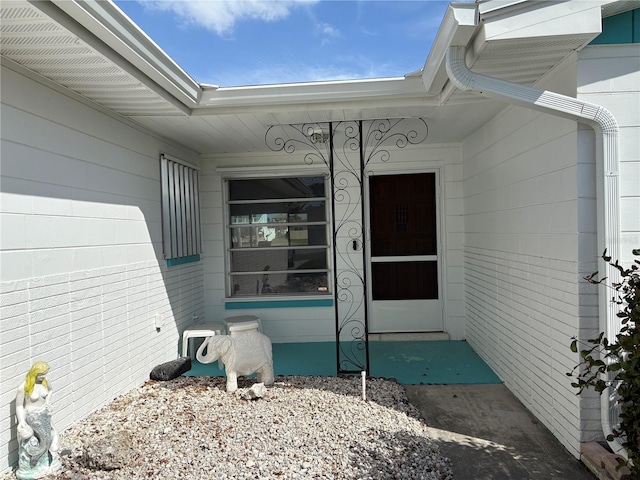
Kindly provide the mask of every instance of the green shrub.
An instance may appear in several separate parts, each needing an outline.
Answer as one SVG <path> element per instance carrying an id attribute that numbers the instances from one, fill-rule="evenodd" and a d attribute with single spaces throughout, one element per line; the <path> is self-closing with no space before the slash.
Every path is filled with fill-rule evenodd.
<path id="1" fill-rule="evenodd" d="M 620 333 L 616 335 L 614 341 L 606 338 L 603 331 L 597 338 L 588 340 L 588 348 L 580 350 L 581 363 L 566 375 L 576 378 L 571 385 L 578 390 L 578 394 L 591 387 L 601 394 L 610 386 L 616 390 L 621 411 L 619 429 L 614 429 L 607 439 L 611 441 L 618 438 L 625 449 L 629 460 L 627 464 L 632 472 L 633 478 L 640 478 L 640 275 L 639 270 L 640 260 L 635 260 L 630 268 L 624 268 L 617 261 L 613 262 L 604 252 L 603 259 L 620 273 L 621 279 L 619 283 L 607 284 L 615 292 L 612 301 L 621 307 L 617 315 L 621 320 Z M 597 272 L 585 278 L 588 282 L 596 284 L 606 283 L 606 278 L 597 280 Z M 573 352 L 578 352 L 578 340 L 573 337 L 570 347 Z M 632 251 L 634 256 L 640 255 L 640 248 Z"/>

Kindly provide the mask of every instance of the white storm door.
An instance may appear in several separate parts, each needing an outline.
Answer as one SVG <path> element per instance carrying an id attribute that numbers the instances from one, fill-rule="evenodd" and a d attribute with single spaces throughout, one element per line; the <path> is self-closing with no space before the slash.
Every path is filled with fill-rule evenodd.
<path id="1" fill-rule="evenodd" d="M 373 333 L 444 331 L 443 304 L 441 296 L 441 271 L 438 245 L 437 176 L 435 172 L 428 173 L 391 175 L 376 175 L 369 177 L 370 265 L 369 271 L 370 299 L 369 331 Z"/>

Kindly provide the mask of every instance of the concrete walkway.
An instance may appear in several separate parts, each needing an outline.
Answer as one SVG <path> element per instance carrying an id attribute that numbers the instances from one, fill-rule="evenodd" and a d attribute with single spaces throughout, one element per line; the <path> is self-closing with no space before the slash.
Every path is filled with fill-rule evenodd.
<path id="1" fill-rule="evenodd" d="M 574 480 L 591 480 L 596 478 L 585 466 L 568 452 L 558 441 L 523 405 L 503 384 L 487 385 L 406 385 L 407 396 L 411 403 L 419 409 L 428 426 L 431 437 L 435 439 L 444 455 L 451 459 L 455 480 L 546 480 L 551 479 Z"/>

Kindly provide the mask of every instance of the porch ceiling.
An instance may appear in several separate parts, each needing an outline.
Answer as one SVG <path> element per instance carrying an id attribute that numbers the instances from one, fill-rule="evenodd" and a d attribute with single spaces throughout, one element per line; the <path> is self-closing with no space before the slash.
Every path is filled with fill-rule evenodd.
<path id="1" fill-rule="evenodd" d="M 109 110 L 124 116 L 157 134 L 172 140 L 198 153 L 213 154 L 268 151 L 264 141 L 265 132 L 271 125 L 383 118 L 421 117 L 426 119 L 429 127 L 428 143 L 437 144 L 461 141 L 504 108 L 501 103 L 461 92 L 451 87 L 441 73 L 437 94 L 428 94 L 420 72 L 395 79 L 232 88 L 199 85 L 168 57 L 113 4 L 90 0 L 38 2 L 31 3 L 25 0 L 3 0 L 1 4 L 1 24 L 0 51 L 3 63 L 20 65 Z M 474 70 L 524 84 L 534 84 L 566 57 L 589 42 L 595 35 L 580 33 L 535 39 L 530 38 L 488 39 L 481 31 L 474 39 L 473 58 L 468 59 Z M 444 68 L 441 61 L 434 67 Z M 525 66 L 521 58 L 528 58 Z"/>

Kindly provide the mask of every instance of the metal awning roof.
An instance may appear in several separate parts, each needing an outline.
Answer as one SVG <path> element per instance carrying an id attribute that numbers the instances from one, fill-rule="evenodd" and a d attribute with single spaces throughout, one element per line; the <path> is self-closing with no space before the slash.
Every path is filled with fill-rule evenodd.
<path id="1" fill-rule="evenodd" d="M 400 78 L 225 88 L 198 84 L 169 57 L 113 3 L 93 0 L 55 0 L 49 1 L 3 0 L 1 4 L 1 27 L 0 48 L 3 64 L 33 72 L 100 106 L 128 118 L 149 130 L 201 154 L 213 154 L 266 151 L 264 134 L 270 125 L 382 118 L 423 117 L 429 124 L 429 143 L 460 142 L 503 108 L 503 104 L 458 91 L 449 84 L 443 65 L 445 49 L 453 42 L 468 42 L 471 54 L 467 64 L 476 71 L 521 84 L 534 85 L 566 58 L 587 44 L 599 33 L 601 11 L 610 15 L 639 6 L 637 0 L 611 3 L 603 0 L 587 2 L 553 2 L 552 8 L 540 8 L 540 2 L 484 0 L 474 4 L 456 4 L 446 15 L 424 69 Z"/>

